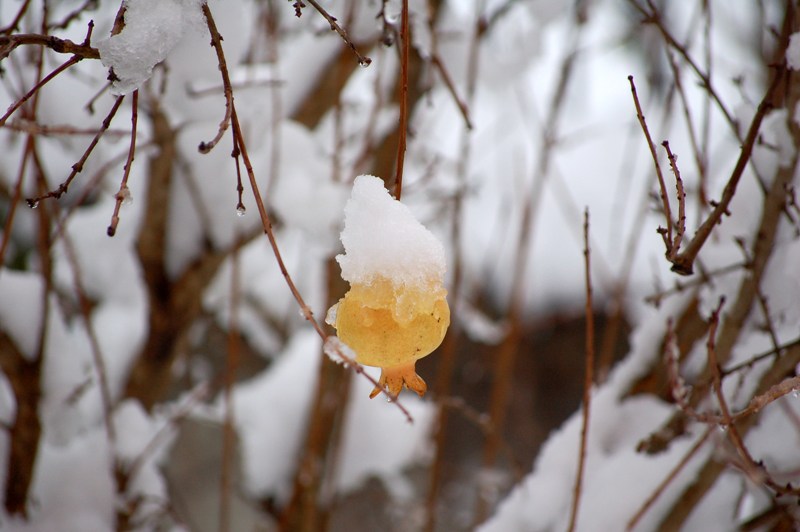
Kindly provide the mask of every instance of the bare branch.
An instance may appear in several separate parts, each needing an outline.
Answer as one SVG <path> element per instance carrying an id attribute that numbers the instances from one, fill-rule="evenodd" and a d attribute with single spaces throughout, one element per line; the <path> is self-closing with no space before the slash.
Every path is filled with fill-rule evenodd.
<path id="1" fill-rule="evenodd" d="M 43 46 L 59 53 L 71 54 L 77 58 L 76 62 L 82 59 L 100 59 L 99 50 L 91 46 L 86 42 L 79 44 L 67 39 L 62 39 L 51 35 L 33 34 L 14 34 L 12 35 L 0 35 L 0 60 L 5 58 L 16 48 L 23 45 L 36 45 Z"/>
<path id="2" fill-rule="evenodd" d="M 131 120 L 132 124 L 130 145 L 128 155 L 119 189 L 115 197 L 116 201 L 114 211 L 107 232 L 109 237 L 114 237 L 119 221 L 119 212 L 123 203 L 131 202 L 131 194 L 127 184 L 135 153 L 137 131 L 138 113 L 138 100 L 139 90 L 133 91 Z"/>
<path id="3" fill-rule="evenodd" d="M 79 161 L 72 165 L 72 171 L 65 181 L 60 184 L 56 189 L 50 191 L 43 195 L 32 198 L 28 198 L 27 202 L 30 207 L 34 208 L 43 200 L 49 198 L 58 199 L 67 192 L 70 185 L 74 179 L 82 170 L 86 161 L 98 143 L 100 138 L 108 129 L 125 96 L 123 95 L 117 97 L 109 112 L 103 121 L 100 128 L 80 159 Z"/>
<path id="4" fill-rule="evenodd" d="M 594 319 L 592 295 L 591 267 L 589 237 L 589 212 L 588 207 L 584 213 L 584 261 L 586 292 L 585 306 L 586 322 L 585 371 L 583 398 L 582 423 L 577 470 L 573 492 L 573 497 L 568 531 L 574 531 L 577 523 L 578 511 L 580 503 L 586 458 L 586 452 L 590 420 L 591 395 L 594 378 L 595 352 L 594 341 Z"/>
<path id="5" fill-rule="evenodd" d="M 331 15 L 315 0 L 305 0 L 323 16 L 330 25 L 331 31 L 336 31 L 357 57 L 359 64 L 365 67 L 370 65 L 372 61 L 369 57 L 361 55 L 355 45 L 349 37 L 347 33 L 338 23 L 336 18 Z M 300 16 L 300 11 L 298 7 L 296 7 L 296 12 L 297 16 Z M 298 3 L 302 6 L 302 2 Z"/>
<path id="6" fill-rule="evenodd" d="M 215 137 L 209 142 L 201 142 L 197 149 L 202 153 L 209 153 L 216 145 L 230 126 L 231 117 L 233 105 L 233 93 L 230 79 L 221 43 L 222 38 L 218 30 L 208 5 L 204 2 L 202 5 L 202 9 L 211 37 L 211 45 L 215 50 L 220 67 L 223 84 L 223 88 L 225 99 L 225 114 L 219 125 L 218 131 Z"/>
<path id="7" fill-rule="evenodd" d="M 639 100 L 633 76 L 629 74 L 628 78 L 634 103 L 636 110 L 638 119 L 646 139 L 654 165 L 659 186 L 660 197 L 662 201 L 662 207 L 666 222 L 666 228 L 659 227 L 658 231 L 664 240 L 667 250 L 667 255 L 669 255 L 673 239 L 672 232 L 673 225 L 670 205 L 665 182 L 658 158 L 657 152 L 648 128 Z"/>
<path id="8" fill-rule="evenodd" d="M 400 108 L 399 125 L 398 127 L 399 137 L 396 160 L 396 170 L 394 191 L 394 195 L 397 200 L 401 199 L 408 124 L 408 77 L 410 44 L 408 0 L 403 0 L 402 5 L 400 38 L 402 49 L 400 63 L 400 94 L 399 98 Z"/>

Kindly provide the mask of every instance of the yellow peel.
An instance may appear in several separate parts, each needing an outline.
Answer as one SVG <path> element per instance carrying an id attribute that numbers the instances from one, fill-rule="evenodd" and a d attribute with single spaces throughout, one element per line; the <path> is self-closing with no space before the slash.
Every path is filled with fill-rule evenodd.
<path id="1" fill-rule="evenodd" d="M 396 286 L 390 280 L 378 277 L 367 284 L 354 284 L 338 304 L 335 322 L 338 337 L 356 353 L 356 360 L 361 364 L 382 368 L 380 383 L 386 386 L 392 395 L 397 395 L 404 385 L 422 396 L 426 390 L 425 382 L 415 372 L 415 361 L 431 353 L 441 344 L 450 322 L 450 313 L 446 298 L 446 290 L 436 281 Z M 380 387 L 372 391 L 371 398 L 380 393 Z"/>

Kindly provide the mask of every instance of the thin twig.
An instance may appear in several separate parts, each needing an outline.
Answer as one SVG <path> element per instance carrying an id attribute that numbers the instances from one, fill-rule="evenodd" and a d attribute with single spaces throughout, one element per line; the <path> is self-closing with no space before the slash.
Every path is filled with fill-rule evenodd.
<path id="1" fill-rule="evenodd" d="M 236 189 L 237 191 L 237 200 L 236 211 L 237 215 L 242 216 L 246 213 L 246 208 L 243 202 L 243 192 L 244 188 L 242 183 L 242 179 L 240 161 L 240 150 L 237 138 L 234 134 L 233 139 L 233 144 L 234 144 L 231 155 L 235 162 L 237 185 Z"/>
<path id="2" fill-rule="evenodd" d="M 65 29 L 75 20 L 86 14 L 86 12 L 97 9 L 100 0 L 84 0 L 83 4 L 69 13 L 60 22 L 48 24 L 48 29 Z"/>
<path id="3" fill-rule="evenodd" d="M 458 108 L 464 120 L 467 129 L 472 130 L 473 126 L 470 117 L 469 109 L 466 102 L 458 95 L 455 85 L 448 71 L 440 58 L 438 53 L 434 53 L 431 58 L 432 63 L 439 71 L 446 86 Z"/>
<path id="4" fill-rule="evenodd" d="M 644 116 L 638 96 L 633 76 L 629 74 L 628 78 L 630 85 L 631 91 L 639 122 L 646 139 L 654 165 L 659 186 L 659 191 L 662 202 L 662 207 L 666 222 L 666 228 L 660 227 L 658 230 L 664 240 L 668 253 L 671 248 L 671 244 L 673 240 L 672 234 L 673 226 L 671 210 L 665 182 L 658 158 L 657 152 Z"/>
<path id="5" fill-rule="evenodd" d="M 29 91 L 10 106 L 6 112 L 0 119 L 0 127 L 2 127 L 10 116 L 16 111 L 45 85 L 50 81 L 67 69 L 80 61 L 80 56 L 73 56 L 66 61 L 43 78 L 38 81 Z"/>
<path id="6" fill-rule="evenodd" d="M 720 370 L 723 377 L 742 370 L 750 368 L 755 364 L 765 359 L 782 355 L 783 351 L 800 345 L 800 336 L 794 340 L 783 344 L 772 349 L 754 356 L 745 361 L 730 367 Z"/>
<path id="7" fill-rule="evenodd" d="M 73 214 L 86 204 L 86 201 L 95 190 L 103 178 L 115 167 L 119 164 L 127 160 L 128 151 L 127 149 L 107 161 L 91 176 L 86 185 L 68 206 L 66 209 L 62 209 L 62 214 L 52 232 L 53 243 L 55 242 L 62 236 L 68 221 Z M 137 144 L 137 151 L 141 153 L 143 149 L 149 148 L 154 145 L 151 141 Z"/>
<path id="8" fill-rule="evenodd" d="M 96 135 L 102 131 L 96 128 L 80 128 L 68 125 L 53 125 L 41 124 L 27 120 L 21 120 L 15 119 L 6 123 L 4 127 L 8 130 L 36 135 L 41 137 L 60 136 L 83 136 Z M 107 136 L 125 136 L 129 134 L 129 130 L 115 129 L 109 129 L 103 133 Z"/>
<path id="9" fill-rule="evenodd" d="M 734 424 L 729 408 L 722 389 L 722 380 L 720 368 L 716 354 L 716 333 L 719 322 L 719 316 L 725 301 L 725 297 L 721 297 L 718 306 L 712 313 L 706 346 L 708 359 L 707 364 L 710 369 L 712 378 L 712 387 L 720 408 L 724 425 L 731 440 L 744 461 L 746 467 L 752 478 L 754 472 L 748 465 L 755 464 L 749 452 L 746 448 L 739 432 Z"/>
<path id="10" fill-rule="evenodd" d="M 132 165 L 134 159 L 137 133 L 138 109 L 138 89 L 132 92 L 132 111 L 131 120 L 132 124 L 130 145 L 128 155 L 119 189 L 115 197 L 116 201 L 110 224 L 107 230 L 108 237 L 114 237 L 119 221 L 119 213 L 123 202 L 130 201 L 131 194 L 127 184 Z"/>
<path id="11" fill-rule="evenodd" d="M 230 308 L 229 312 L 228 335 L 223 398 L 224 405 L 223 432 L 221 462 L 219 514 L 219 532 L 226 532 L 230 530 L 231 523 L 232 483 L 233 479 L 235 434 L 234 419 L 234 406 L 232 394 L 239 362 L 239 336 L 238 313 L 240 302 L 241 289 L 239 259 L 239 250 L 241 246 L 241 237 L 237 234 L 236 241 L 231 254 Z"/>
<path id="12" fill-rule="evenodd" d="M 707 218 L 697 230 L 693 238 L 689 242 L 683 252 L 679 253 L 672 261 L 672 271 L 686 276 L 693 273 L 693 264 L 700 250 L 710 235 L 714 227 L 720 223 L 724 214 L 730 214 L 728 208 L 735 194 L 737 186 L 748 164 L 759 133 L 761 124 L 766 115 L 773 109 L 773 99 L 781 86 L 786 72 L 786 68 L 783 64 L 777 70 L 770 85 L 758 107 L 742 146 L 739 158 L 729 179 L 724 188 L 720 202 L 710 202 L 714 208 Z"/>
<path id="13" fill-rule="evenodd" d="M 31 0 L 25 0 L 18 11 L 16 15 L 10 24 L 4 28 L 0 29 L 0 33 L 4 34 L 8 34 L 18 29 L 19 24 L 29 7 Z"/>
<path id="14" fill-rule="evenodd" d="M 396 169 L 394 193 L 396 199 L 400 200 L 402 192 L 402 188 L 404 164 L 407 137 L 408 119 L 408 78 L 410 43 L 409 25 L 408 0 L 403 0 L 402 4 L 401 25 L 400 39 L 402 48 L 400 70 L 400 89 L 399 103 L 400 111 L 398 131 L 399 137 L 396 161 Z"/>
<path id="15" fill-rule="evenodd" d="M 362 55 L 357 49 L 355 45 L 349 37 L 347 33 L 338 23 L 336 18 L 331 15 L 315 0 L 305 0 L 321 14 L 328 22 L 332 31 L 336 31 L 357 57 L 359 64 L 365 67 L 370 65 L 372 61 L 369 57 Z"/>
<path id="16" fill-rule="evenodd" d="M 29 134 L 27 136 L 25 148 L 22 155 L 22 159 L 20 163 L 16 181 L 6 216 L 5 225 L 3 229 L 2 241 L 0 241 L 0 265 L 5 265 L 5 255 L 12 236 L 16 212 L 22 195 L 22 190 L 27 168 L 27 164 L 30 154 L 33 149 L 35 137 Z"/>
<path id="17" fill-rule="evenodd" d="M 645 16 L 645 22 L 654 24 L 659 30 L 667 43 L 681 55 L 701 80 L 704 88 L 712 98 L 737 136 L 738 136 L 738 124 L 726 107 L 718 93 L 713 86 L 709 75 L 702 70 L 699 65 L 695 62 L 685 46 L 678 42 L 668 30 L 664 24 L 660 14 L 651 1 L 652 0 L 646 0 L 651 10 L 650 13 L 634 0 L 630 0 L 630 3 Z"/>
<path id="18" fill-rule="evenodd" d="M 230 79 L 227 68 L 221 69 L 223 85 L 223 90 L 225 98 L 225 114 L 219 125 L 217 134 L 210 142 L 201 142 L 198 147 L 198 151 L 205 154 L 210 152 L 216 145 L 230 126 L 231 116 L 233 104 L 233 93 Z M 217 28 L 207 3 L 203 2 L 202 9 L 211 37 L 211 45 L 215 50 L 219 64 L 223 65 L 225 61 L 221 43 L 222 39 Z"/>
<path id="19" fill-rule="evenodd" d="M 111 88 L 111 82 L 109 81 L 102 86 L 88 101 L 84 106 L 84 109 L 90 114 L 94 114 L 94 105 L 99 98 L 106 92 Z"/>
<path id="20" fill-rule="evenodd" d="M 786 73 L 785 63 L 778 67 L 771 83 L 758 107 L 743 143 L 739 158 L 718 202 L 712 202 L 713 210 L 697 230 L 694 236 L 689 242 L 683 252 L 679 252 L 669 257 L 672 244 L 672 223 L 666 189 L 653 143 L 644 120 L 632 76 L 627 77 L 630 82 L 638 117 L 641 124 L 656 166 L 664 209 L 668 222 L 665 235 L 659 227 L 667 247 L 667 255 L 672 265 L 672 271 L 682 275 L 689 275 L 693 273 L 694 261 L 716 225 L 720 223 L 723 215 L 729 214 L 728 207 L 735 194 L 737 186 L 750 159 L 763 119 L 773 107 L 773 101 Z"/>
<path id="21" fill-rule="evenodd" d="M 188 416 L 196 406 L 208 396 L 209 392 L 209 384 L 206 382 L 201 382 L 190 391 L 187 396 L 169 417 L 161 428 L 155 432 L 143 449 L 130 464 L 126 471 L 128 478 L 134 478 L 141 468 L 145 465 L 147 458 L 151 457 L 155 452 L 160 444 L 166 440 L 178 422 Z"/>
<path id="22" fill-rule="evenodd" d="M 78 298 L 80 311 L 89 341 L 91 355 L 96 375 L 98 380 L 103 418 L 107 437 L 113 449 L 117 440 L 112 416 L 113 410 L 113 404 L 105 361 L 91 313 L 91 302 L 83 286 L 81 266 L 70 235 L 64 231 L 62 238 L 67 260 L 71 267 L 73 287 Z M 52 204 L 57 215 L 59 208 L 57 203 Z"/>
<path id="23" fill-rule="evenodd" d="M 653 505 L 657 500 L 708 440 L 710 436 L 714 433 L 715 427 L 709 426 L 690 449 L 686 452 L 679 462 L 673 467 L 662 481 L 645 501 L 635 514 L 631 517 L 626 526 L 626 531 L 632 531 L 644 515 Z"/>
<path id="24" fill-rule="evenodd" d="M 667 153 L 670 166 L 676 179 L 676 183 L 678 207 L 678 212 L 677 227 L 675 231 L 674 238 L 670 243 L 670 258 L 673 258 L 679 251 L 681 243 L 685 233 L 686 211 L 685 207 L 686 203 L 685 199 L 686 195 L 684 189 L 683 183 L 677 163 L 677 158 L 672 152 L 668 141 L 666 140 L 661 143 Z"/>
<path id="25" fill-rule="evenodd" d="M 573 492 L 573 498 L 568 529 L 571 532 L 575 530 L 582 491 L 582 485 L 586 459 L 587 444 L 590 420 L 590 412 L 592 389 L 594 378 L 595 351 L 594 344 L 594 320 L 592 296 L 591 267 L 589 237 L 589 212 L 588 207 L 584 213 L 584 259 L 586 294 L 585 308 L 586 320 L 585 371 L 583 398 L 582 423 L 578 462 L 577 470 Z"/>
<path id="26" fill-rule="evenodd" d="M 52 35 L 32 34 L 15 34 L 11 35 L 0 35 L 0 60 L 5 58 L 17 47 L 23 45 L 36 45 L 43 46 L 59 53 L 71 54 L 76 57 L 76 62 L 82 59 L 100 59 L 100 55 L 98 50 L 88 44 L 88 40 L 81 44 L 79 44 L 67 39 L 61 39 Z"/>
<path id="27" fill-rule="evenodd" d="M 698 204 L 701 209 L 707 204 L 706 184 L 707 180 L 707 155 L 705 150 L 701 148 L 695 131 L 687 95 L 681 79 L 681 73 L 672 53 L 666 53 L 673 75 L 674 83 L 680 99 L 691 147 L 698 173 L 699 191 L 699 200 Z M 707 7 L 707 2 L 703 4 Z M 709 123 L 706 119 L 705 124 Z M 709 102 L 706 98 L 705 102 Z M 708 129 L 704 128 L 704 132 Z M 708 23 L 706 27 L 708 30 Z"/>
<path id="28" fill-rule="evenodd" d="M 125 96 L 123 95 L 117 97 L 109 112 L 103 121 L 100 128 L 78 162 L 72 165 L 72 171 L 65 181 L 60 184 L 57 188 L 37 197 L 27 199 L 28 205 L 33 208 L 37 206 L 39 202 L 47 198 L 52 198 L 57 199 L 67 192 L 70 185 L 74 178 L 82 171 L 86 161 L 98 143 L 100 138 L 108 129 Z"/>

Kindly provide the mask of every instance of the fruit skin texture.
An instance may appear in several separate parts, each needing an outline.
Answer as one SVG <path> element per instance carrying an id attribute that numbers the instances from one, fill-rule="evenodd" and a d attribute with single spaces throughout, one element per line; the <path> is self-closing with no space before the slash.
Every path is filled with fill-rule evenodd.
<path id="1" fill-rule="evenodd" d="M 446 298 L 446 290 L 437 282 L 422 282 L 412 285 L 397 285 L 382 277 L 376 277 L 368 283 L 354 284 L 338 304 L 335 322 L 338 337 L 356 353 L 356 360 L 361 364 L 382 368 L 380 384 L 386 386 L 391 394 L 397 396 L 404 385 L 422 396 L 427 388 L 425 382 L 415 373 L 415 361 L 429 354 L 441 344 L 450 322 L 450 313 Z M 370 397 L 377 395 L 382 389 L 376 386 Z"/>

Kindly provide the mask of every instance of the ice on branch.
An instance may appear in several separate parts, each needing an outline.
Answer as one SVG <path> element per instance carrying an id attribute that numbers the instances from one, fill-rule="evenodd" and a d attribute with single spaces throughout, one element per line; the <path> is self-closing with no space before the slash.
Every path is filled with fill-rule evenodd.
<path id="1" fill-rule="evenodd" d="M 323 352 L 334 362 L 347 366 L 351 364 L 351 362 L 355 360 L 356 356 L 354 352 L 336 336 L 328 336 L 323 345 Z"/>
<path id="2" fill-rule="evenodd" d="M 417 221 L 407 207 L 390 196 L 379 178 L 365 175 L 356 178 L 351 196 L 345 207 L 345 227 L 340 236 L 346 253 L 336 257 L 342 269 L 342 277 L 350 283 L 350 289 L 329 314 L 340 339 L 355 352 L 357 361 L 362 364 L 382 368 L 380 381 L 395 397 L 405 386 L 423 396 L 427 385 L 415 372 L 415 362 L 434 351 L 442 341 L 450 321 L 450 313 L 443 284 L 445 268 L 444 248 L 436 237 Z M 379 394 L 382 388 L 375 388 L 370 397 Z"/>
<path id="3" fill-rule="evenodd" d="M 120 32 L 100 41 L 97 45 L 102 63 L 113 70 L 112 83 L 112 91 L 116 94 L 126 94 L 136 89 L 152 75 L 153 68 L 165 59 L 169 53 L 178 43 L 189 28 L 203 28 L 202 0 L 125 0 L 123 4 L 124 10 L 124 24 Z"/>

